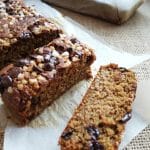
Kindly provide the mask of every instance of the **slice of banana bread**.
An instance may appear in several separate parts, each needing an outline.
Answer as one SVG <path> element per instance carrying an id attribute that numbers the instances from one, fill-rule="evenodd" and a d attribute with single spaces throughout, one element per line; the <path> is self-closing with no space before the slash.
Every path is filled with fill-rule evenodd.
<path id="1" fill-rule="evenodd" d="M 85 44 L 83 44 L 74 38 L 63 35 L 60 35 L 61 37 L 53 41 L 47 45 L 42 47 L 35 50 L 34 54 L 29 57 L 25 59 L 20 59 L 16 64 L 12 64 L 4 68 L 0 73 L 0 89 L 4 103 L 11 112 L 14 117 L 13 117 L 18 123 L 22 124 L 26 124 L 41 112 L 57 98 L 72 86 L 78 82 L 84 79 L 91 77 L 91 73 L 90 66 L 93 62 L 95 60 L 95 56 L 92 49 L 88 48 Z"/>
<path id="2" fill-rule="evenodd" d="M 31 8 L 26 6 L 25 5 L 23 1 L 24 0 L 1 0 L 0 3 L 0 54 L 1 52 L 0 59 L 0 69 L 6 65 L 7 64 L 22 57 L 24 57 L 32 52 L 34 48 L 36 48 L 44 45 L 47 44 L 54 39 L 59 37 L 59 33 L 62 33 L 62 30 L 56 25 L 49 20 L 41 16 Z"/>
<path id="3" fill-rule="evenodd" d="M 99 71 L 86 94 L 78 108 L 76 109 L 74 114 L 61 136 L 59 142 L 62 150 L 117 150 L 121 140 L 121 136 L 124 130 L 126 122 L 131 119 L 131 110 L 132 110 L 131 106 L 133 101 L 135 97 L 137 82 L 135 76 L 133 72 L 124 68 L 119 68 L 116 64 L 111 64 L 107 66 L 101 67 Z"/>

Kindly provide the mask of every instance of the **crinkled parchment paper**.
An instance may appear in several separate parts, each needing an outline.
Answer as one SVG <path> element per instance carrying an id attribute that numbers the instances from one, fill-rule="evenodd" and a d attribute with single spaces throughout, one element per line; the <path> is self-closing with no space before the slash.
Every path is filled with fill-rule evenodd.
<path id="1" fill-rule="evenodd" d="M 6 119 L 5 114 L 3 110 L 3 105 L 0 106 L 0 124 L 4 126 L 7 122 L 7 126 L 5 130 L 4 145 L 4 150 L 59 150 L 58 139 L 61 133 L 66 125 L 74 110 L 78 105 L 81 102 L 82 98 L 90 84 L 91 81 L 83 81 L 76 85 L 68 91 L 62 96 L 58 99 L 39 116 L 28 125 L 24 127 L 19 127 L 9 120 Z M 136 56 L 126 53 L 122 52 L 118 52 L 114 50 L 103 44 L 99 41 L 94 36 L 90 36 L 85 29 L 74 22 L 70 21 L 72 20 L 65 19 L 57 12 L 53 9 L 38 1 L 33 1 L 27 0 L 28 3 L 36 5 L 36 9 L 38 9 L 41 13 L 47 17 L 51 17 L 56 18 L 68 33 L 68 34 L 72 34 L 79 38 L 82 41 L 86 43 L 94 49 L 97 57 L 96 62 L 92 66 L 93 75 L 95 75 L 100 65 L 105 65 L 111 63 L 116 63 L 123 67 L 131 68 L 136 65 L 150 58 L 150 55 L 144 55 Z M 137 96 L 135 102 L 133 106 L 133 115 L 132 119 L 128 122 L 122 143 L 120 149 L 130 142 L 130 140 L 142 130 L 150 121 L 150 116 L 149 118 L 150 111 L 148 107 L 150 103 L 148 99 L 149 92 L 148 90 L 150 86 L 150 81 L 139 81 L 138 85 Z"/>

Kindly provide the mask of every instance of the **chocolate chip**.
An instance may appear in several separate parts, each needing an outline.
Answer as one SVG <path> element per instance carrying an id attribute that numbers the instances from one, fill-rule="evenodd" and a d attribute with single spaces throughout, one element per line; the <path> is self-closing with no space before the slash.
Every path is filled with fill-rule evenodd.
<path id="1" fill-rule="evenodd" d="M 132 113 L 130 112 L 126 114 L 125 115 L 119 122 L 121 123 L 125 123 L 131 119 L 132 115 Z"/>
<path id="2" fill-rule="evenodd" d="M 59 63 L 58 58 L 54 57 L 51 57 L 50 62 L 52 64 L 57 65 Z"/>
<path id="3" fill-rule="evenodd" d="M 104 150 L 104 146 L 101 144 L 97 142 L 99 141 L 93 140 L 90 142 L 89 149 L 92 150 Z"/>
<path id="4" fill-rule="evenodd" d="M 73 44 L 78 43 L 80 42 L 75 38 L 73 38 L 69 40 L 73 43 Z"/>
<path id="5" fill-rule="evenodd" d="M 33 35 L 29 32 L 22 32 L 20 36 L 20 39 L 24 40 L 28 39 Z"/>
<path id="6" fill-rule="evenodd" d="M 81 59 L 83 54 L 82 53 L 81 51 L 77 51 L 76 54 L 77 55 L 79 59 Z"/>
<path id="7" fill-rule="evenodd" d="M 45 54 L 44 57 L 44 62 L 46 62 L 46 63 L 50 61 L 51 56 L 47 54 Z"/>
<path id="8" fill-rule="evenodd" d="M 32 105 L 36 105 L 39 101 L 39 97 L 33 97 L 31 101 L 32 101 Z"/>
<path id="9" fill-rule="evenodd" d="M 35 54 L 31 54 L 30 57 L 33 59 L 37 59 L 37 56 L 39 56 Z"/>
<path id="10" fill-rule="evenodd" d="M 8 75 L 6 75 L 2 77 L 1 80 L 1 85 L 0 86 L 4 87 L 2 88 L 7 88 L 12 85 L 12 78 Z"/>
<path id="11" fill-rule="evenodd" d="M 21 74 L 21 69 L 19 67 L 16 67 L 12 68 L 9 72 L 9 76 L 12 78 L 16 78 L 17 77 L 20 72 Z"/>
<path id="12" fill-rule="evenodd" d="M 54 67 L 54 65 L 50 63 L 45 63 L 44 66 L 44 70 L 47 71 L 52 71 L 52 70 Z"/>
<path id="13" fill-rule="evenodd" d="M 21 67 L 26 66 L 24 65 L 29 65 L 30 63 L 30 62 L 29 58 L 25 58 L 27 59 L 20 59 L 20 60 L 16 62 L 16 66 Z"/>
<path id="14" fill-rule="evenodd" d="M 7 9 L 6 7 L 6 12 L 10 15 L 14 15 L 15 14 L 13 9 L 9 7 Z"/>
<path id="15" fill-rule="evenodd" d="M 46 54 L 50 54 L 51 53 L 50 48 L 46 47 L 43 49 L 43 53 Z"/>
<path id="16" fill-rule="evenodd" d="M 2 82 L 1 83 L 2 79 L 2 76 L 0 76 L 0 93 L 3 93 L 4 92 L 4 88 Z"/>
<path id="17" fill-rule="evenodd" d="M 61 54 L 64 52 L 65 47 L 62 45 L 55 44 L 54 46 L 58 53 Z"/>
<path id="18" fill-rule="evenodd" d="M 43 70 L 37 66 L 34 65 L 33 67 L 33 71 L 37 72 L 38 73 L 44 72 L 43 71 Z"/>
<path id="19" fill-rule="evenodd" d="M 97 130 L 99 129 L 93 126 L 88 126 L 90 127 L 86 127 L 87 131 L 92 137 L 92 139 L 98 139 L 98 138 L 100 134 L 99 130 Z"/>
<path id="20" fill-rule="evenodd" d="M 88 64 L 91 64 L 93 60 L 91 56 L 87 56 L 86 61 Z"/>
<path id="21" fill-rule="evenodd" d="M 104 127 L 106 125 L 102 123 L 99 123 L 98 126 L 100 128 Z"/>
<path id="22" fill-rule="evenodd" d="M 4 0 L 4 3 L 8 3 L 10 1 L 8 0 Z"/>
<path id="23" fill-rule="evenodd" d="M 73 130 L 68 131 L 63 132 L 62 136 L 61 134 L 61 138 L 63 138 L 65 140 L 69 140 L 71 137 L 73 133 Z"/>
<path id="24" fill-rule="evenodd" d="M 25 100 L 21 100 L 19 104 L 19 111 L 21 112 L 25 110 L 26 108 L 26 101 Z"/>
<path id="25" fill-rule="evenodd" d="M 126 68 L 122 67 L 119 68 L 121 72 L 128 72 L 128 70 Z"/>
<path id="26" fill-rule="evenodd" d="M 69 53 L 70 55 L 73 51 L 73 49 L 72 48 L 67 48 L 67 50 Z"/>

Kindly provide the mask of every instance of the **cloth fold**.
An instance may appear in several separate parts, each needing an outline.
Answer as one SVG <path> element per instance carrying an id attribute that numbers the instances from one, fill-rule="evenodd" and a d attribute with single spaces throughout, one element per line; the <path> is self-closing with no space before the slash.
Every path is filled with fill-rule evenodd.
<path id="1" fill-rule="evenodd" d="M 43 1 L 48 3 L 54 5 L 72 10 L 76 12 L 100 18 L 113 23 L 117 24 L 121 24 L 128 20 L 135 12 L 140 5 L 145 1 L 143 0 L 104 0 L 43 0 Z"/>

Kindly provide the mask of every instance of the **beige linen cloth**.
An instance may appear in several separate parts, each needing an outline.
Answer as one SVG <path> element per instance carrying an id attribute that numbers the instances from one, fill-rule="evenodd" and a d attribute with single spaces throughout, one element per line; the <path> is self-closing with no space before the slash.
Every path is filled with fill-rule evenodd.
<path id="1" fill-rule="evenodd" d="M 70 17 L 81 24 L 91 32 L 93 33 L 93 32 L 97 34 L 100 40 L 103 40 L 108 45 L 116 47 L 120 50 L 126 51 L 130 53 L 137 54 L 150 53 L 150 1 L 148 0 L 147 0 L 138 11 L 134 17 L 125 24 L 121 26 L 116 26 L 100 20 L 90 17 L 84 16 L 67 11 L 59 8 L 58 10 L 62 12 L 63 15 L 66 15 Z M 150 150 L 150 125 L 142 131 L 138 136 L 134 138 L 131 142 L 125 149 L 126 150 Z M 148 61 L 143 63 L 137 66 L 135 66 L 134 70 L 136 71 L 138 75 L 140 80 L 146 79 L 150 79 L 150 60 Z M 3 131 L 1 128 L 0 133 L 0 150 L 2 150 L 3 138 Z"/>
<path id="2" fill-rule="evenodd" d="M 110 22 L 118 24 L 121 24 L 128 20 L 135 12 L 138 7 L 143 3 L 143 0 L 42 0 L 44 1 L 53 5 L 54 5 L 66 8 L 74 11 L 92 16 L 98 17 L 99 18 L 104 19 Z"/>

